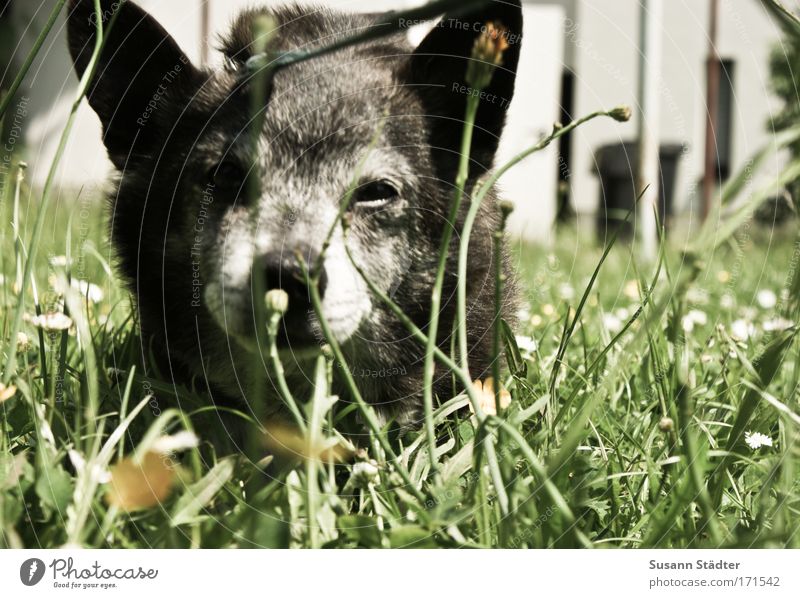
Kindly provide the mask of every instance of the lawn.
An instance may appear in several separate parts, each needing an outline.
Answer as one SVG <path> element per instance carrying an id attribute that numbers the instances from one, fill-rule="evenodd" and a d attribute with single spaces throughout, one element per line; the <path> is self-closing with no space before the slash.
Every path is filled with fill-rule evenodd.
<path id="1" fill-rule="evenodd" d="M 602 247 L 566 225 L 555 248 L 514 247 L 512 267 L 524 297 L 515 327 L 497 325 L 494 356 L 504 349 L 506 366 L 494 369 L 494 380 L 470 381 L 467 371 L 431 342 L 426 354 L 431 375 L 434 356 L 453 374 L 453 394 L 426 399 L 426 417 L 420 429 L 401 433 L 389 423 L 384 429 L 361 393 L 332 396 L 332 375 L 348 378 L 351 368 L 331 334 L 317 359 L 312 396 L 292 396 L 296 389 L 282 387 L 280 395 L 293 414 L 294 427 L 259 419 L 257 406 L 218 407 L 199 386 L 183 387 L 155 372 L 147 343 L 139 339 L 132 299 L 118 281 L 106 234 L 106 211 L 100 198 L 60 189 L 52 176 L 43 190 L 27 188 L 22 165 L 4 168 L 0 202 L 0 543 L 4 547 L 529 547 L 533 548 L 800 547 L 799 403 L 800 234 L 794 216 L 784 223 L 759 224 L 752 213 L 777 191 L 796 182 L 800 169 L 796 159 L 765 188 L 752 191 L 749 183 L 772 149 L 789 146 L 800 138 L 796 125 L 782 132 L 723 187 L 718 208 L 704 226 L 662 234 L 657 261 L 643 262 L 636 248 L 609 237 Z M 504 50 L 500 37 L 487 34 L 472 50 L 482 65 L 466 72 L 485 88 Z M 559 127 L 515 160 L 520 161 L 586 121 L 605 116 L 628 121 L 633 111 L 620 106 Z M 272 326 L 270 378 L 280 380 L 275 311 L 255 318 Z M 462 147 L 469 147 L 479 99 L 468 97 Z M 464 196 L 470 152 L 461 156 L 453 212 Z M 73 123 L 69 120 L 50 172 L 55 174 Z M 775 7 L 792 33 L 800 37 L 800 23 Z M 488 184 L 472 191 L 469 207 L 478 207 Z M 319 309 L 318 280 L 309 272 L 311 295 Z M 230 423 L 236 422 L 241 448 L 229 441 Z M 259 73 L 275 74 L 264 53 Z M 267 310 L 283 300 L 268 292 Z M 88 75 L 81 80 L 78 98 L 89 88 Z M 250 400 L 261 404 L 265 393 L 253 392 Z M 352 196 L 352 188 L 340 207 L 342 216 Z M 411 329 L 412 336 L 425 343 L 425 333 Z M 435 311 L 426 330 L 436 329 Z"/>
<path id="2" fill-rule="evenodd" d="M 49 207 L 34 270 L 35 286 L 19 287 L 39 198 L 23 185 L 15 203 L 13 175 L 2 205 L 0 304 L 0 410 L 0 544 L 9 547 L 406 547 L 800 547 L 800 471 L 798 450 L 800 347 L 795 339 L 798 297 L 794 289 L 799 251 L 796 222 L 766 228 L 745 217 L 733 223 L 730 235 L 672 232 L 656 265 L 636 261 L 636 251 L 619 241 L 607 252 L 565 228 L 553 250 L 525 246 L 514 253 L 524 300 L 515 332 L 505 337 L 509 365 L 503 376 L 509 406 L 481 421 L 470 413 L 466 395 L 438 397 L 434 416 L 438 466 L 431 468 L 424 429 L 401 436 L 366 429 L 360 406 L 329 396 L 331 357 L 319 364 L 315 397 L 298 397 L 308 422 L 307 434 L 266 425 L 266 434 L 246 412 L 226 414 L 243 420 L 250 442 L 264 457 L 257 465 L 239 452 L 222 450 L 215 440 L 228 435 L 207 397 L 163 379 L 146 378 L 133 366 L 141 349 L 129 298 L 116 279 L 105 232 L 104 210 L 97 198 L 66 196 Z M 493 405 L 494 393 L 479 386 L 472 394 Z M 18 306 L 24 316 L 19 334 L 13 335 Z"/>

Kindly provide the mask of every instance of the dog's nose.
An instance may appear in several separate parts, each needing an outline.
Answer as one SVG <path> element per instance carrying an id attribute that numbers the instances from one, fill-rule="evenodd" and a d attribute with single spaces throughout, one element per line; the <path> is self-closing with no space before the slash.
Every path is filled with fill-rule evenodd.
<path id="1" fill-rule="evenodd" d="M 284 250 L 268 253 L 261 257 L 258 264 L 263 274 L 264 290 L 283 289 L 289 297 L 289 311 L 296 314 L 306 312 L 311 308 L 311 295 L 307 285 L 303 269 L 298 260 L 303 259 L 308 269 L 314 268 L 318 259 L 318 253 L 306 248 L 298 248 L 297 252 Z M 318 285 L 320 297 L 324 296 L 327 280 L 324 266 L 320 273 Z"/>

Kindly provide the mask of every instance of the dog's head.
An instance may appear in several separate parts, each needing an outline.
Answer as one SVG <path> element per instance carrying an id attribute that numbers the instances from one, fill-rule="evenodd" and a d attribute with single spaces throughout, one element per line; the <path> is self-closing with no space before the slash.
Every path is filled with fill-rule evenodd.
<path id="1" fill-rule="evenodd" d="M 350 258 L 384 291 L 413 313 L 427 310 L 440 239 L 445 226 L 459 157 L 468 89 L 465 78 L 473 45 L 488 22 L 500 23 L 508 32 L 509 47 L 480 105 L 471 152 L 470 186 L 492 165 L 513 89 L 521 37 L 520 1 L 493 2 L 476 13 L 443 19 L 416 49 L 399 33 L 279 70 L 267 91 L 253 74 L 254 29 L 266 11 L 252 10 L 241 15 L 224 41 L 225 67 L 209 71 L 193 66 L 174 40 L 151 16 L 131 2 L 101 2 L 105 12 L 97 16 L 91 0 L 72 0 L 69 21 L 70 49 L 79 75 L 87 76 L 99 21 L 108 31 L 87 99 L 102 121 L 106 148 L 120 174 L 113 215 L 113 236 L 125 271 L 136 281 L 140 302 L 161 303 L 165 318 L 179 318 L 195 311 L 243 347 L 254 346 L 253 283 L 257 276 L 262 289 L 281 287 L 291 296 L 284 341 L 304 348 L 316 343 L 320 325 L 312 312 L 299 258 L 314 266 L 330 230 L 335 231 L 324 253 L 320 278 L 323 312 L 339 342 L 385 342 L 388 311 L 375 300 Z M 319 47 L 380 24 L 376 15 L 356 15 L 293 6 L 268 11 L 277 27 L 269 47 L 274 51 Z M 342 226 L 335 226 L 344 197 L 354 189 L 346 216 L 350 225 L 346 238 Z M 256 105 L 253 99 L 265 96 L 269 99 Z"/>

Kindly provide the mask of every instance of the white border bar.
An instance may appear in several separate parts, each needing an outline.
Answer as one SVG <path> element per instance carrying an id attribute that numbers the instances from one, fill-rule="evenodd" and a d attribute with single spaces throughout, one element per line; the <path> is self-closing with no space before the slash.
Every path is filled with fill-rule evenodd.
<path id="1" fill-rule="evenodd" d="M 139 550 L 0 550 L 0 594 L 7 597 L 85 595 L 144 598 L 152 596 L 179 597 L 212 596 L 216 598 L 293 595 L 324 598 L 366 596 L 409 598 L 441 596 L 489 598 L 555 596 L 610 596 L 616 598 L 630 596 L 728 596 L 800 596 L 800 551 L 737 550 L 733 551 L 674 550 L 524 551 L 376 551 Z M 38 584 L 28 587 L 21 582 L 21 574 L 31 575 L 30 559 L 39 559 L 46 567 Z M 679 569 L 660 569 L 653 566 L 671 564 Z M 132 575 L 145 579 L 116 579 Z"/>

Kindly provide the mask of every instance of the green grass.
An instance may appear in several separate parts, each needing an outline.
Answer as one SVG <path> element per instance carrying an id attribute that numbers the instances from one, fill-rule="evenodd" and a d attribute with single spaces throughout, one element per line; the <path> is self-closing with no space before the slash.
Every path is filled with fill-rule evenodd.
<path id="1" fill-rule="evenodd" d="M 141 346 L 128 294 L 114 277 L 100 202 L 56 193 L 53 175 L 41 192 L 30 193 L 11 172 L 5 182 L 0 215 L 14 226 L 0 228 L 0 370 L 0 527 L 3 546 L 194 547 L 799 547 L 798 392 L 800 349 L 795 341 L 800 307 L 800 246 L 796 221 L 779 230 L 761 229 L 749 219 L 753 209 L 774 192 L 771 185 L 737 201 L 747 186 L 747 171 L 723 188 L 720 211 L 683 243 L 679 229 L 663 247 L 657 264 L 637 263 L 635 252 L 619 244 L 598 248 L 564 230 L 554 252 L 522 247 L 516 255 L 519 284 L 527 296 L 517 330 L 502 329 L 508 368 L 502 375 L 511 403 L 494 416 L 485 407 L 503 404 L 501 392 L 473 387 L 457 354 L 447 355 L 428 344 L 427 377 L 434 358 L 452 370 L 457 396 L 433 397 L 427 392 L 425 427 L 401 436 L 383 428 L 350 379 L 352 403 L 330 395 L 332 372 L 350 378 L 342 351 L 328 333 L 330 349 L 318 358 L 313 397 L 299 397 L 286 385 L 280 395 L 293 410 L 296 432 L 230 409 L 219 414 L 206 396 L 167 381 L 143 377 L 135 366 Z M 242 420 L 249 458 L 217 441 L 229 435 L 219 416 Z M 559 129 L 518 157 L 517 162 L 584 121 L 603 115 L 626 120 L 629 110 L 596 113 Z M 271 368 L 281 378 L 275 345 L 276 313 L 270 307 L 257 317 L 268 329 Z M 793 162 L 773 184 L 779 188 L 797 178 L 800 166 Z M 52 313 L 70 317 L 69 326 L 41 325 Z M 314 267 L 308 273 L 313 303 L 320 304 Z M 782 147 L 800 135 L 794 128 L 774 140 Z M 410 326 L 412 335 L 426 346 L 426 335 Z M 755 170 L 767 154 L 759 153 L 751 163 Z M 486 187 L 473 193 L 475 207 Z"/>
<path id="2" fill-rule="evenodd" d="M 41 311 L 61 310 L 64 272 L 102 288 L 104 297 L 94 302 L 68 291 L 66 304 L 76 325 L 68 332 L 43 335 L 25 318 L 26 347 L 9 338 L 13 314 L 20 297 L 14 285 L 18 272 L 13 235 L 6 226 L 0 248 L 4 280 L 0 294 L 1 366 L 14 350 L 18 361 L 10 381 L 17 393 L 3 402 L 0 444 L 0 537 L 4 546 L 58 546 L 68 543 L 99 547 L 280 546 L 760 547 L 799 546 L 800 472 L 798 465 L 798 348 L 792 331 L 767 331 L 794 310 L 795 297 L 784 294 L 797 262 L 794 229 L 772 232 L 753 225 L 707 256 L 691 285 L 683 277 L 695 267 L 676 250 L 668 250 L 662 268 L 635 263 L 631 250 L 618 244 L 603 265 L 565 346 L 565 315 L 578 306 L 603 252 L 565 230 L 555 251 L 526 247 L 517 254 L 521 282 L 527 298 L 518 333 L 506 382 L 512 396 L 511 406 L 481 429 L 463 408 L 466 397 L 439 397 L 435 431 L 440 463 L 438 476 L 430 476 L 425 431 L 385 439 L 399 458 L 394 464 L 372 433 L 363 435 L 338 464 L 329 459 L 336 427 L 353 427 L 354 408 L 326 396 L 328 366 L 321 364 L 317 397 L 297 397 L 306 410 L 310 441 L 281 436 L 279 441 L 315 458 L 301 459 L 278 450 L 264 478 L 243 455 L 216 454 L 210 442 L 226 433 L 215 417 L 203 416 L 204 398 L 181 390 L 179 413 L 170 384 L 138 377 L 132 366 L 138 342 L 127 295 L 109 269 L 102 209 L 98 203 L 68 200 L 50 207 L 35 274 Z M 160 504 L 130 511 L 108 500 L 108 471 L 115 463 L 157 453 L 159 438 L 192 428 L 201 443 L 171 456 L 173 483 Z M 495 452 L 507 504 L 502 504 L 485 460 L 475 464 L 473 442 L 487 433 L 497 437 Z M 754 451 L 738 432 L 760 432 L 773 444 Z M 22 232 L 36 210 L 36 199 L 22 205 Z M 31 287 L 24 294 L 26 315 L 36 314 Z M 49 258 L 71 255 L 70 269 Z M 6 201 L 3 219 L 9 223 L 13 201 Z"/>

